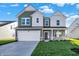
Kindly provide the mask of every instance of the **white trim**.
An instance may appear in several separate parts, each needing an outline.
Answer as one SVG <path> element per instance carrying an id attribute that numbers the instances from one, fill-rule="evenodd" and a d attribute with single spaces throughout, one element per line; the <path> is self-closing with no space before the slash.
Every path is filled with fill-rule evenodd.
<path id="1" fill-rule="evenodd" d="M 61 23 L 60 20 L 56 20 L 56 25 L 59 26 L 60 26 Z"/>
<path id="2" fill-rule="evenodd" d="M 21 21 L 21 25 L 27 26 L 31 25 L 26 23 L 28 18 L 29 19 L 31 18 L 28 17 L 24 17 L 20 19 L 23 19 L 20 21 L 25 20 L 25 25 L 24 23 L 23 25 Z"/>
<path id="3" fill-rule="evenodd" d="M 40 30 L 36 31 L 37 30 L 29 30 L 31 31 L 27 30 L 24 31 L 20 30 L 22 31 L 18 30 L 17 33 L 18 42 L 19 41 L 40 41 L 40 33 L 41 35 Z"/>
<path id="4" fill-rule="evenodd" d="M 45 24 L 43 25 L 47 27 L 48 26 L 50 26 L 50 19 L 45 19 L 43 23 Z"/>

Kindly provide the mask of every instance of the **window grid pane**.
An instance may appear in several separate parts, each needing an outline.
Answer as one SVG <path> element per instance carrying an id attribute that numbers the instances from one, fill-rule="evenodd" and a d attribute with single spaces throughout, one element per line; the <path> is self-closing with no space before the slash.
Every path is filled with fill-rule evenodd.
<path id="1" fill-rule="evenodd" d="M 25 21 L 26 25 L 30 25 L 30 18 L 28 18 L 24 19 L 27 21 Z"/>
<path id="2" fill-rule="evenodd" d="M 49 19 L 45 19 L 45 25 L 43 26 L 49 26 Z"/>
<path id="3" fill-rule="evenodd" d="M 39 23 L 39 18 L 38 19 L 37 17 L 36 22 Z"/>
<path id="4" fill-rule="evenodd" d="M 22 19 L 21 22 L 22 25 L 25 25 L 25 19 Z"/>
<path id="5" fill-rule="evenodd" d="M 60 25 L 60 21 L 58 19 L 57 21 L 57 25 Z"/>
<path id="6" fill-rule="evenodd" d="M 30 18 L 22 18 L 21 23 L 23 25 L 30 26 L 31 22 L 30 24 Z"/>
<path id="7" fill-rule="evenodd" d="M 46 21 L 45 25 L 48 26 L 48 21 Z"/>

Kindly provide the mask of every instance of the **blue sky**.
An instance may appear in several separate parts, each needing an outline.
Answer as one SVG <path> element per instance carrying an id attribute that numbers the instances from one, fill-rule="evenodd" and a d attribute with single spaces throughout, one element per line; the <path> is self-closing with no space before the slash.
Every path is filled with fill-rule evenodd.
<path id="1" fill-rule="evenodd" d="M 69 26 L 72 22 L 74 19 L 74 18 L 78 17 L 77 13 L 78 15 L 79 5 L 79 4 L 73 3 L 31 3 L 32 7 L 33 6 L 41 12 L 46 16 L 52 16 L 54 12 L 58 11 L 62 12 L 66 17 L 67 15 L 67 26 Z M 27 7 L 28 4 L 26 3 L 0 3 L 0 21 L 12 21 L 16 20 L 16 17 L 18 13 L 22 11 L 25 7 Z"/>

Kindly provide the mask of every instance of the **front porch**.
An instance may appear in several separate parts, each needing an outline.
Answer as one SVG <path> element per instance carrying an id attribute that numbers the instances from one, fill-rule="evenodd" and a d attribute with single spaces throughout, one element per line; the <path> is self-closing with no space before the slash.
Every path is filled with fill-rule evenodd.
<path id="1" fill-rule="evenodd" d="M 60 39 L 64 40 L 65 32 L 65 30 L 53 30 L 53 40 L 62 40 Z"/>
<path id="2" fill-rule="evenodd" d="M 61 29 L 42 29 L 41 32 L 41 41 L 48 40 L 62 40 L 60 39 L 64 40 L 65 32 L 65 30 Z"/>

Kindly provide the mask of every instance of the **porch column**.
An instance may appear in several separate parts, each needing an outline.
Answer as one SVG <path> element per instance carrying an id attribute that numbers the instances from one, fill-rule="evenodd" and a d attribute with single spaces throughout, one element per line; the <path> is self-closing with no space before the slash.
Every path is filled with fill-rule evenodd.
<path id="1" fill-rule="evenodd" d="M 51 40 L 53 40 L 53 30 L 51 30 Z"/>
<path id="2" fill-rule="evenodd" d="M 43 41 L 43 28 L 40 33 L 40 41 Z"/>

